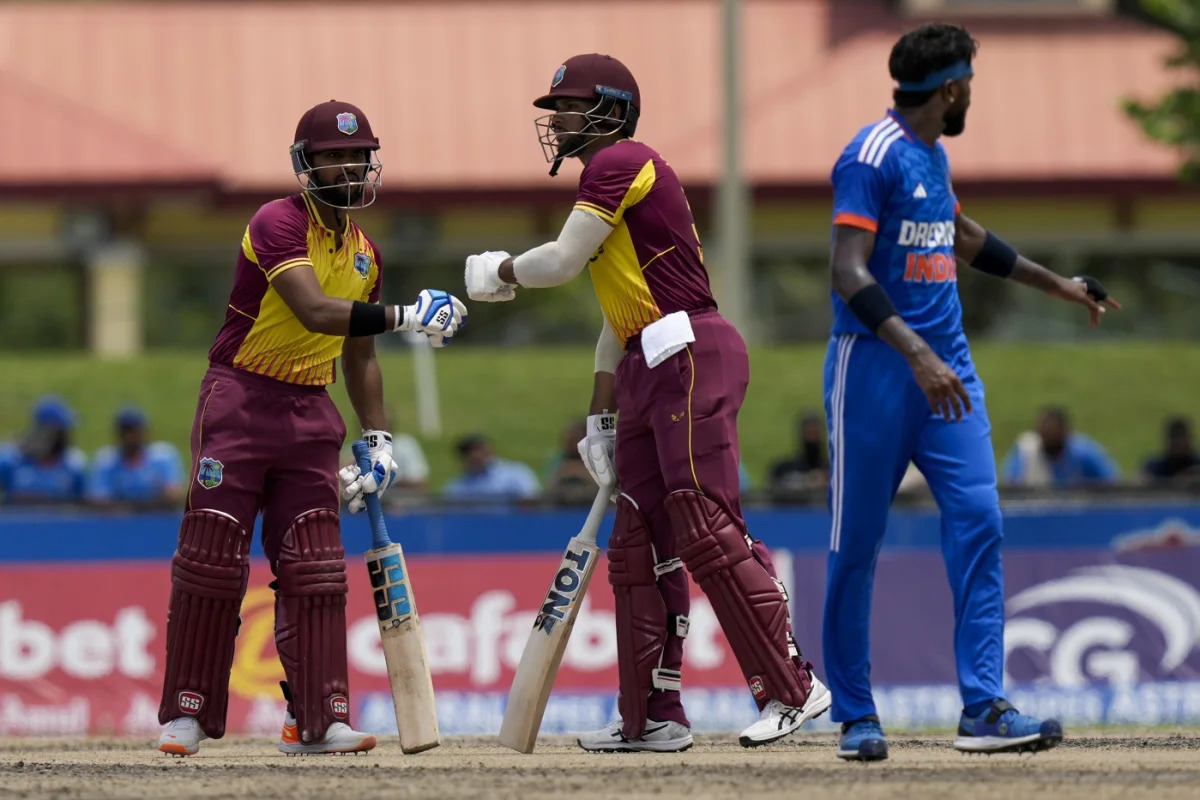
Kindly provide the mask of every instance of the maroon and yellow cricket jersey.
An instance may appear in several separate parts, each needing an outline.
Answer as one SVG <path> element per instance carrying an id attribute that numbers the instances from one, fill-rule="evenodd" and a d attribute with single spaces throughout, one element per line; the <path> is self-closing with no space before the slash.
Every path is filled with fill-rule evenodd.
<path id="1" fill-rule="evenodd" d="M 336 234 L 322 224 L 308 194 L 299 194 L 265 204 L 250 221 L 243 238 L 225 321 L 209 354 L 210 363 L 232 366 L 288 383 L 307 385 L 324 385 L 334 381 L 334 361 L 343 349 L 344 337 L 308 332 L 270 283 L 286 271 L 299 267 L 312 267 L 326 295 L 355 301 L 378 302 L 382 283 L 382 267 L 377 248 L 355 223 L 347 219 L 341 250 L 336 250 Z"/>
<path id="2" fill-rule="evenodd" d="M 657 152 L 637 140 L 623 140 L 599 152 L 582 171 L 576 208 L 594 214 L 615 227 L 590 262 L 589 271 L 603 311 L 622 345 L 649 324 L 670 313 L 715 307 L 693 216 L 680 183 L 674 171 Z"/>

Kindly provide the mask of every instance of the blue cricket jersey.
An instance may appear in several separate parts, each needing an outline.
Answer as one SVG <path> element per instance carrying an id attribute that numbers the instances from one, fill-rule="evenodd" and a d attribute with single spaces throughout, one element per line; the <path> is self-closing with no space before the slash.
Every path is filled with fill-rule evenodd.
<path id="1" fill-rule="evenodd" d="M 957 265 L 954 253 L 955 221 L 959 208 L 952 186 L 948 159 L 940 141 L 932 148 L 916 137 L 899 116 L 890 110 L 884 119 L 862 129 L 840 155 L 831 175 L 834 189 L 833 223 L 874 231 L 876 238 L 867 268 L 889 296 L 903 320 L 921 335 L 954 336 L 961 332 L 961 305 L 957 289 Z M 833 291 L 834 334 L 870 334 L 839 296 Z"/>
<path id="2" fill-rule="evenodd" d="M 91 499 L 104 501 L 145 502 L 160 500 L 168 489 L 183 486 L 185 481 L 183 464 L 179 452 L 172 444 L 165 442 L 154 442 L 147 445 L 138 459 L 130 464 L 124 460 L 119 449 L 112 446 L 104 447 L 97 453 L 89 479 L 87 493 Z"/>

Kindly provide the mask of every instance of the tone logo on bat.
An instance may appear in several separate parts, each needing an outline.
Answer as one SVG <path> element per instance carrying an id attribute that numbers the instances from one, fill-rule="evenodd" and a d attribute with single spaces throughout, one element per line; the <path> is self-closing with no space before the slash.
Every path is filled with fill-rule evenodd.
<path id="1" fill-rule="evenodd" d="M 565 554 L 563 564 L 557 574 L 534 624 L 534 628 L 548 635 L 552 633 L 556 624 L 563 619 L 577 597 L 582 581 L 582 573 L 589 561 L 591 555 L 588 551 L 577 552 L 569 551 Z"/>
<path id="2" fill-rule="evenodd" d="M 412 607 L 403 566 L 398 553 L 390 553 L 380 558 L 368 562 L 368 571 L 371 584 L 374 591 L 374 600 L 381 629 L 397 626 L 412 615 Z"/>

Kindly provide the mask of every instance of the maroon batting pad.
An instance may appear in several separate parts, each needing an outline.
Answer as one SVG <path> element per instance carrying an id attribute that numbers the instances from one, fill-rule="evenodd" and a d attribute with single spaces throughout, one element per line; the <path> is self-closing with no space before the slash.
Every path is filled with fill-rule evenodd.
<path id="1" fill-rule="evenodd" d="M 614 592 L 620 689 L 618 703 L 625 737 L 636 738 L 642 735 L 646 726 L 648 697 L 654 688 L 654 673 L 659 666 L 667 636 L 668 611 L 658 588 L 655 567 L 655 557 L 647 524 L 635 504 L 624 494 L 617 499 L 617 514 L 607 552 L 609 563 L 609 580 Z M 673 666 L 678 691 L 678 665 Z"/>
<path id="2" fill-rule="evenodd" d="M 805 703 L 811 684 L 808 676 L 790 653 L 788 609 L 785 596 L 774 579 L 753 555 L 749 538 L 725 509 L 695 490 L 679 490 L 671 493 L 665 502 L 678 542 L 682 560 L 709 600 L 760 709 L 771 699 L 776 699 L 788 706 L 801 707 Z"/>
<path id="3" fill-rule="evenodd" d="M 240 605 L 246 590 L 249 572 L 248 556 L 250 541 L 247 532 L 230 516 L 209 509 L 185 512 L 181 526 L 177 550 L 172 561 L 172 587 L 168 614 L 166 668 L 159 717 L 160 724 L 184 716 L 194 716 L 208 737 L 219 739 L 224 735 L 228 701 L 228 686 L 238 626 Z"/>
<path id="4" fill-rule="evenodd" d="M 294 521 L 284 536 L 275 570 L 277 579 L 275 632 L 277 649 L 291 690 L 300 742 L 309 743 L 321 740 L 330 724 L 337 722 L 349 723 L 348 672 L 346 644 L 346 608 L 347 579 L 337 511 L 322 509 L 303 514 Z"/>

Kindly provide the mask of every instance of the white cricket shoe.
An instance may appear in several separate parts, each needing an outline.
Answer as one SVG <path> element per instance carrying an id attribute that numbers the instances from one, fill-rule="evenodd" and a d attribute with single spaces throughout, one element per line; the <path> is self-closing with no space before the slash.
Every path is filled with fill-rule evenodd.
<path id="1" fill-rule="evenodd" d="M 796 731 L 807 721 L 817 718 L 831 707 L 832 695 L 828 688 L 810 673 L 811 685 L 808 697 L 803 707 L 797 708 L 787 706 L 777 700 L 771 699 L 760 713 L 758 719 L 742 732 L 738 742 L 744 747 L 756 747 L 777 741 Z"/>
<path id="2" fill-rule="evenodd" d="M 161 752 L 182 757 L 196 754 L 199 749 L 199 743 L 209 737 L 204 733 L 196 719 L 191 717 L 181 717 L 170 721 L 164 727 L 158 741 L 158 748 Z"/>
<path id="3" fill-rule="evenodd" d="M 693 746 L 693 740 L 690 729 L 677 722 L 648 720 L 643 736 L 633 739 L 627 739 L 622 732 L 622 720 L 617 720 L 602 729 L 580 735 L 577 740 L 578 745 L 587 752 L 682 752 Z"/>
<path id="4" fill-rule="evenodd" d="M 336 722 L 330 725 L 324 737 L 319 741 L 307 744 L 301 742 L 299 738 L 296 719 L 291 713 L 286 713 L 278 749 L 288 755 L 339 754 L 366 752 L 375 748 L 377 741 L 375 736 L 356 731 L 344 723 Z"/>

